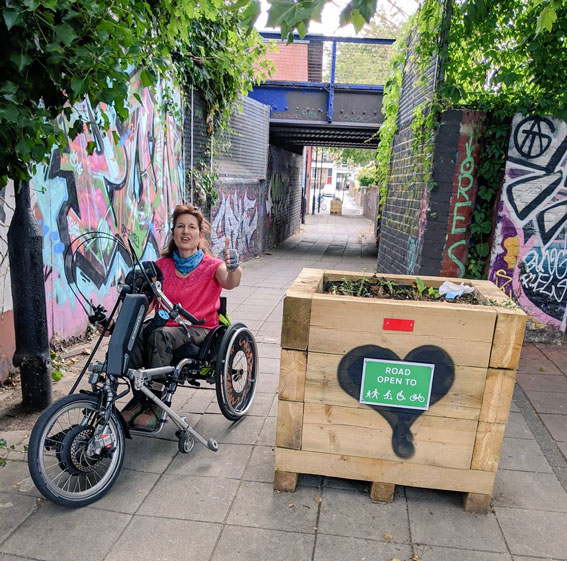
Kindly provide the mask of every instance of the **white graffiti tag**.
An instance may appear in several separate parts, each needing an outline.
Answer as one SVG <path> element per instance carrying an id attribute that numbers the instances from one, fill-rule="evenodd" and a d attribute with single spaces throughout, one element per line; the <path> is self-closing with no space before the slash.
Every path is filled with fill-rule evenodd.
<path id="1" fill-rule="evenodd" d="M 559 303 L 564 301 L 567 291 L 567 250 L 563 249 L 553 248 L 546 250 L 536 250 L 532 249 L 526 256 L 523 263 L 520 278 L 522 286 L 529 288 L 534 292 L 548 297 Z"/>

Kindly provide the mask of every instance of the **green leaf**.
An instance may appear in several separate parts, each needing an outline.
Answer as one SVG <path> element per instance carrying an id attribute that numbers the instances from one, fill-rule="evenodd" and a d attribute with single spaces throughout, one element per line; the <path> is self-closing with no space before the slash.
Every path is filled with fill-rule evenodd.
<path id="1" fill-rule="evenodd" d="M 155 81 L 153 76 L 149 70 L 144 68 L 140 73 L 140 77 L 143 87 L 147 87 L 153 85 Z"/>
<path id="2" fill-rule="evenodd" d="M 555 9 L 552 6 L 548 5 L 542 9 L 538 18 L 537 25 L 537 33 L 540 33 L 542 31 L 546 31 L 551 32 L 553 25 L 557 20 L 557 14 Z"/>
<path id="3" fill-rule="evenodd" d="M 11 55 L 10 59 L 16 66 L 19 72 L 20 72 L 25 68 L 31 64 L 32 60 L 30 56 L 23 52 L 18 52 Z"/>
<path id="4" fill-rule="evenodd" d="M 54 27 L 54 30 L 57 37 L 62 41 L 65 46 L 70 46 L 77 37 L 76 33 L 70 25 L 66 23 L 62 23 Z"/>
<path id="5" fill-rule="evenodd" d="M 21 15 L 20 11 L 12 8 L 7 8 L 3 10 L 3 15 L 4 21 L 9 32 L 12 27 L 21 21 Z"/>
<path id="6" fill-rule="evenodd" d="M 86 146 L 87 153 L 89 156 L 93 154 L 95 149 L 96 149 L 96 142 L 94 141 L 89 141 Z"/>
<path id="7" fill-rule="evenodd" d="M 86 79 L 82 78 L 72 77 L 71 80 L 71 87 L 76 96 L 80 98 L 86 93 Z"/>
<path id="8" fill-rule="evenodd" d="M 249 33 L 253 29 L 254 25 L 260 14 L 261 8 L 259 0 L 251 0 L 243 12 L 241 17 L 242 21 L 247 28 Z"/>

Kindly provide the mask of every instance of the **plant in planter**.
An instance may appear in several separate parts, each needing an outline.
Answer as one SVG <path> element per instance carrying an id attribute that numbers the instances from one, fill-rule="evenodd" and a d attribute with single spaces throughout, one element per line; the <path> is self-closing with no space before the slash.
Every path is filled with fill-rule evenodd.
<path id="1" fill-rule="evenodd" d="M 439 300 L 435 293 L 447 278 L 377 275 L 304 269 L 289 289 L 284 300 L 274 488 L 293 491 L 299 472 L 371 481 L 371 499 L 391 502 L 396 484 L 465 492 L 465 509 L 482 513 L 488 510 L 511 400 L 526 320 L 525 314 L 489 281 L 467 281 L 478 304 Z"/>
<path id="2" fill-rule="evenodd" d="M 332 214 L 336 214 L 341 215 L 342 213 L 342 201 L 339 197 L 335 197 L 331 200 L 330 209 L 330 213 Z"/>

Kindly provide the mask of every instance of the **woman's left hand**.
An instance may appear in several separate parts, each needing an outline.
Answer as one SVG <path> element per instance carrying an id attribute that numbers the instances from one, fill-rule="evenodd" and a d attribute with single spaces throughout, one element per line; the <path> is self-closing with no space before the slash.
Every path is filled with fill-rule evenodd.
<path id="1" fill-rule="evenodd" d="M 235 271 L 239 266 L 239 257 L 238 252 L 234 249 L 230 248 L 230 237 L 225 237 L 225 246 L 224 259 L 227 271 L 230 272 Z"/>

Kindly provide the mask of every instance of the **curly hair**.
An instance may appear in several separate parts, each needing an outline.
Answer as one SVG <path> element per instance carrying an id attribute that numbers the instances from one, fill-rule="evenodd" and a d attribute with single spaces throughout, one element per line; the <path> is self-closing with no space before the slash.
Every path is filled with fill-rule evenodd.
<path id="1" fill-rule="evenodd" d="M 211 254 L 210 245 L 208 240 L 210 236 L 211 228 L 209 223 L 205 218 L 201 211 L 189 204 L 184 205 L 177 205 L 174 210 L 172 216 L 172 227 L 166 246 L 161 252 L 161 256 L 172 258 L 174 250 L 178 249 L 174 241 L 172 233 L 177 221 L 180 216 L 187 214 L 194 216 L 198 220 L 199 230 L 204 236 L 200 241 L 198 246 L 206 254 Z"/>

